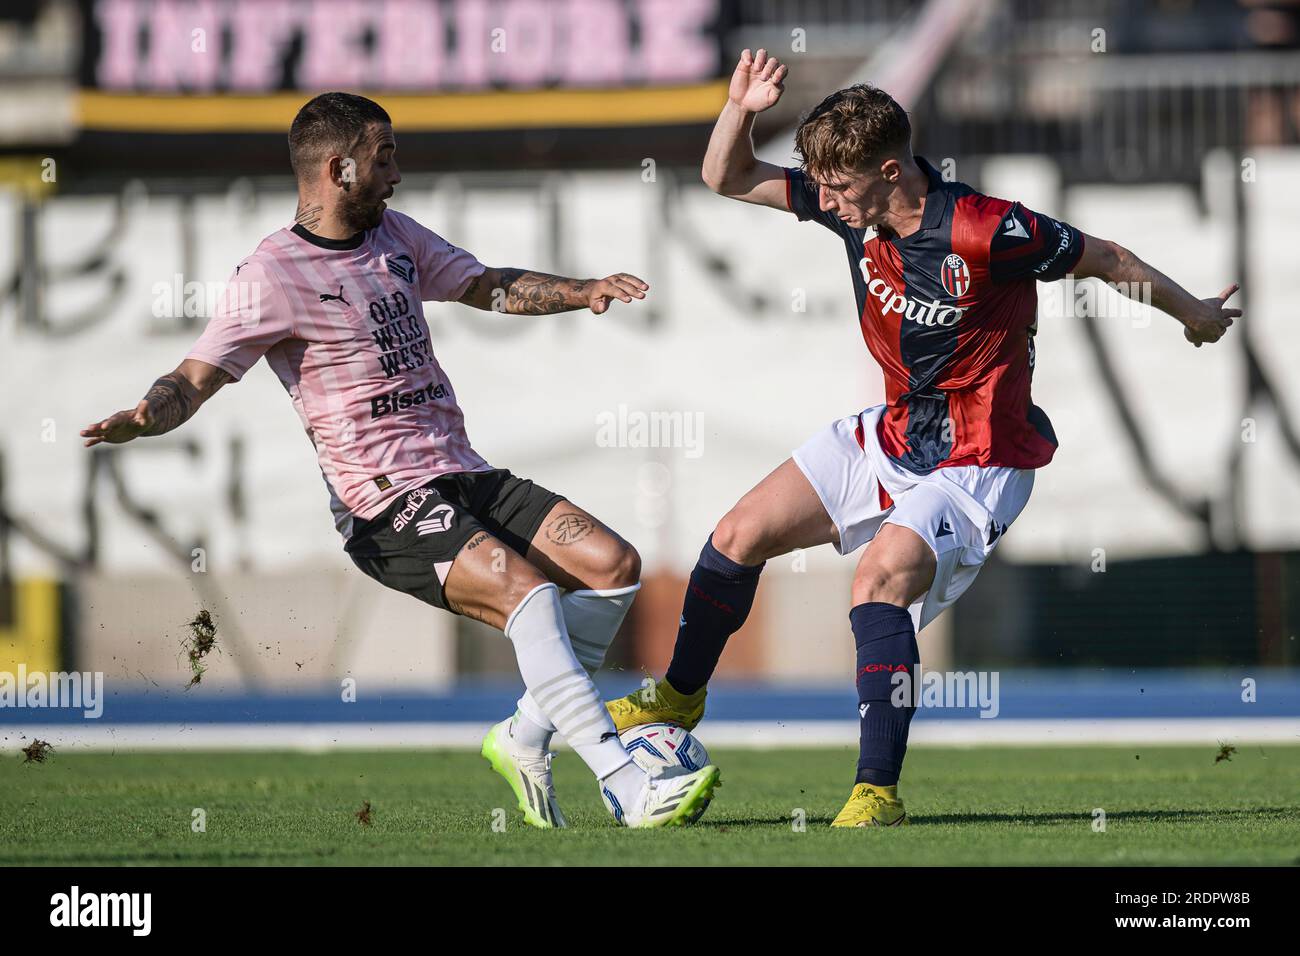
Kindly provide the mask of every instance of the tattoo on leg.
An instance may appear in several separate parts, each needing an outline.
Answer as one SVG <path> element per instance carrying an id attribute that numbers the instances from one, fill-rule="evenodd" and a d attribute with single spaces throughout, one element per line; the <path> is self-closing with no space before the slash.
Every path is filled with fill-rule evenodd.
<path id="1" fill-rule="evenodd" d="M 448 609 L 454 613 L 482 623 L 488 623 L 486 616 L 483 612 L 461 606 L 449 598 L 446 599 Z"/>
<path id="2" fill-rule="evenodd" d="M 568 513 L 559 516 L 552 520 L 546 531 L 547 539 L 555 544 L 564 546 L 576 543 L 586 537 L 594 529 L 594 523 L 587 516 L 577 513 Z"/>
<path id="3" fill-rule="evenodd" d="M 461 609 L 459 613 L 468 618 L 483 623 L 488 623 L 487 618 L 485 613 L 472 609 Z"/>
<path id="4" fill-rule="evenodd" d="M 484 623 L 489 623 L 486 612 L 463 606 L 452 600 L 449 595 L 445 597 L 449 610 L 467 618 Z M 462 552 L 471 551 L 493 538 L 487 531 L 479 531 L 473 535 L 469 541 L 461 548 Z"/>

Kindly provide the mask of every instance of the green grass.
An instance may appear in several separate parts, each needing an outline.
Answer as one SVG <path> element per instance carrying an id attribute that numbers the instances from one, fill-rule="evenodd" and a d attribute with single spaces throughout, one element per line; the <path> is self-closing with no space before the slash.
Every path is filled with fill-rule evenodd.
<path id="1" fill-rule="evenodd" d="M 538 832 L 523 825 L 503 783 L 476 754 L 449 752 L 282 754 L 55 754 L 43 765 L 23 765 L 20 758 L 0 758 L 0 865 L 571 864 L 793 864 L 797 865 L 1290 864 L 1300 862 L 1300 747 L 1250 745 L 1225 762 L 1214 763 L 1215 748 L 1124 747 L 913 749 L 902 789 L 915 825 L 893 830 L 832 830 L 827 826 L 847 795 L 855 755 L 849 749 L 715 752 L 725 784 L 698 826 L 674 831 L 626 831 L 611 825 L 592 781 L 573 753 L 556 760 L 557 783 L 572 829 Z M 191 832 L 192 809 L 206 809 L 206 833 Z M 372 804 L 372 826 L 362 826 L 354 814 L 367 799 Z M 492 809 L 506 808 L 505 832 L 493 832 Z M 1093 808 L 1106 811 L 1106 832 L 1093 832 Z M 803 833 L 791 824 L 798 807 L 806 814 Z"/>

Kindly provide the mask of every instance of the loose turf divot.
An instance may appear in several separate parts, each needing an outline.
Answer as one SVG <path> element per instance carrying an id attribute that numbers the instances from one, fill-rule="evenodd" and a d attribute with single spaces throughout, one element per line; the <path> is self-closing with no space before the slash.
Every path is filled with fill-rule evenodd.
<path id="1" fill-rule="evenodd" d="M 183 643 L 192 673 L 192 677 L 186 688 L 187 690 L 200 683 L 207 668 L 203 661 L 216 647 L 216 625 L 208 609 L 201 609 L 187 625 L 192 633 Z"/>
<path id="2" fill-rule="evenodd" d="M 21 750 L 24 755 L 24 764 L 40 763 L 44 763 L 50 754 L 54 749 L 52 745 L 42 740 L 34 739 L 31 744 Z"/>

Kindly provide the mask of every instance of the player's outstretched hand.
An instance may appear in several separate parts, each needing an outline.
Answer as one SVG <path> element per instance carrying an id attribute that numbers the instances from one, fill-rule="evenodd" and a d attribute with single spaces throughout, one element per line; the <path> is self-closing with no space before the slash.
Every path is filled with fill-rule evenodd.
<path id="1" fill-rule="evenodd" d="M 644 299 L 649 284 L 631 274 L 619 273 L 603 279 L 593 281 L 587 290 L 589 308 L 595 314 L 602 314 L 607 310 L 614 299 L 629 303 L 634 299 Z"/>
<path id="2" fill-rule="evenodd" d="M 759 49 L 755 57 L 749 49 L 744 49 L 730 83 L 729 100 L 746 111 L 757 113 L 767 109 L 778 103 L 783 91 L 783 81 L 787 74 L 787 67 L 774 57 L 769 57 L 765 49 Z"/>
<path id="3" fill-rule="evenodd" d="M 115 444 L 128 442 L 142 434 L 153 423 L 147 401 L 143 400 L 134 409 L 120 411 L 102 421 L 90 425 L 80 431 L 81 437 L 85 438 L 84 446 L 88 447 L 104 442 Z"/>
<path id="4" fill-rule="evenodd" d="M 1241 309 L 1225 308 L 1226 301 L 1239 289 L 1239 285 L 1235 283 L 1224 289 L 1217 297 L 1201 300 L 1201 312 L 1184 320 L 1185 338 L 1199 348 L 1202 344 L 1217 342 L 1233 323 L 1233 319 L 1242 315 Z"/>

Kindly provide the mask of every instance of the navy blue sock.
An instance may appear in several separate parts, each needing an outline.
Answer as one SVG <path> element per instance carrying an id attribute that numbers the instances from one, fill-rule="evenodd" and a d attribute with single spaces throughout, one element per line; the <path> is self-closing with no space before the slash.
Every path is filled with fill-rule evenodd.
<path id="1" fill-rule="evenodd" d="M 869 602 L 854 607 L 849 614 L 857 650 L 857 682 L 860 720 L 860 754 L 855 782 L 886 786 L 897 785 L 906 751 L 909 726 L 913 715 L 919 664 L 919 652 L 912 619 L 907 609 L 880 602 Z M 893 675 L 904 671 L 908 674 L 908 682 L 900 687 L 893 682 Z M 912 693 L 905 697 L 906 707 L 895 704 L 908 688 Z"/>
<path id="2" fill-rule="evenodd" d="M 763 565 L 749 566 L 736 563 L 714 548 L 710 535 L 690 576 L 673 655 L 665 677 L 673 688 L 684 694 L 693 693 L 707 683 L 715 670 L 728 638 L 742 626 L 750 611 Z"/>

